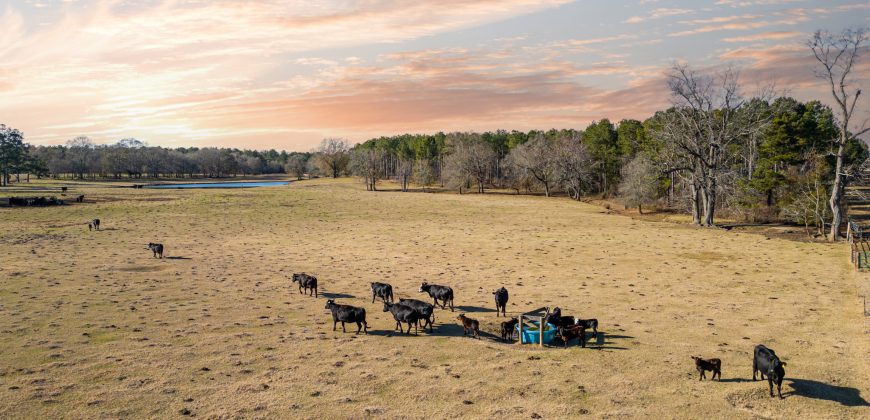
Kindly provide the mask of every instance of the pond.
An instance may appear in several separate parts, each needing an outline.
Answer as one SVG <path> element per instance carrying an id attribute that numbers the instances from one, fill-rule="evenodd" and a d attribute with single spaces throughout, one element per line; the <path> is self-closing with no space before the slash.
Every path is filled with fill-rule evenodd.
<path id="1" fill-rule="evenodd" d="M 290 184 L 286 181 L 244 181 L 240 182 L 226 182 L 204 183 L 171 184 L 147 185 L 143 188 L 164 189 L 183 189 L 206 188 L 241 188 L 260 187 L 281 186 Z"/>

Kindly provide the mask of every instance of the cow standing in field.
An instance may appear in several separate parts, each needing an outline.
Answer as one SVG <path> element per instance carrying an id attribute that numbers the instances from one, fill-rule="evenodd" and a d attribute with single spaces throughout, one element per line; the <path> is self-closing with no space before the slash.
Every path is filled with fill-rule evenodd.
<path id="1" fill-rule="evenodd" d="M 83 203 L 84 201 L 84 195 L 80 195 L 76 197 L 75 201 L 79 203 Z"/>
<path id="2" fill-rule="evenodd" d="M 782 362 L 773 350 L 763 345 L 757 345 L 754 350 L 753 367 L 753 381 L 756 381 L 756 372 L 761 373 L 761 379 L 764 380 L 766 374 L 769 385 L 770 396 L 774 398 L 773 385 L 776 382 L 778 395 L 782 400 L 781 387 L 785 373 L 783 367 L 787 364 Z"/>
<path id="3" fill-rule="evenodd" d="M 416 310 L 420 316 L 420 318 L 426 321 L 423 326 L 424 330 L 428 324 L 430 333 L 433 331 L 433 325 L 435 320 L 434 313 L 434 305 L 414 299 L 410 299 L 400 298 L 400 304 L 408 306 Z"/>
<path id="4" fill-rule="evenodd" d="M 318 289 L 317 278 L 313 276 L 309 275 L 305 273 L 294 273 L 292 277 L 292 282 L 298 282 L 299 289 L 299 293 L 302 294 L 304 289 L 305 293 L 311 296 L 318 297 Z"/>
<path id="5" fill-rule="evenodd" d="M 91 223 L 92 227 L 93 225 L 94 230 L 100 230 L 100 219 L 93 219 Z"/>
<path id="6" fill-rule="evenodd" d="M 393 290 L 391 285 L 386 283 L 372 282 L 371 287 L 373 296 L 372 303 L 374 303 L 376 298 L 378 297 L 382 298 L 383 302 L 394 302 L 393 294 Z"/>
<path id="7" fill-rule="evenodd" d="M 442 301 L 441 305 L 442 309 L 446 309 L 446 305 L 450 305 L 451 311 L 454 311 L 453 302 L 454 297 L 453 290 L 449 286 L 431 285 L 423 281 L 419 291 L 428 293 L 434 300 L 434 305 L 439 305 L 438 300 Z"/>
<path id="8" fill-rule="evenodd" d="M 348 305 L 337 304 L 333 299 L 327 300 L 325 308 L 330 310 L 331 312 L 334 323 L 333 331 L 335 331 L 338 322 L 342 323 L 343 332 L 346 332 L 345 325 L 347 323 L 356 323 L 358 327 L 356 334 L 359 334 L 361 330 L 367 335 L 367 331 L 366 312 L 364 308 L 356 307 Z"/>
<path id="9" fill-rule="evenodd" d="M 400 303 L 398 304 L 391 304 L 385 302 L 383 312 L 390 312 L 393 316 L 396 322 L 396 327 L 400 332 L 404 333 L 402 325 L 403 322 L 408 324 L 408 329 L 407 333 L 409 336 L 412 323 L 415 327 L 415 336 L 418 332 L 420 315 L 414 308 Z"/>
<path id="10" fill-rule="evenodd" d="M 496 305 L 496 312 L 497 318 L 499 315 L 499 309 L 502 313 L 506 318 L 506 305 L 509 299 L 509 295 L 507 289 L 503 287 L 493 292 L 494 297 Z"/>
<path id="11" fill-rule="evenodd" d="M 703 359 L 699 357 L 695 356 L 690 356 L 695 362 L 696 368 L 699 373 L 699 381 L 706 378 L 705 371 L 712 371 L 712 376 L 711 380 L 716 380 L 717 374 L 721 382 L 721 360 L 717 358 L 707 359 Z"/>
<path id="12" fill-rule="evenodd" d="M 165 247 L 161 244 L 157 243 L 149 243 L 147 247 L 149 249 L 153 252 L 154 259 L 155 258 L 163 258 L 164 248 Z"/>

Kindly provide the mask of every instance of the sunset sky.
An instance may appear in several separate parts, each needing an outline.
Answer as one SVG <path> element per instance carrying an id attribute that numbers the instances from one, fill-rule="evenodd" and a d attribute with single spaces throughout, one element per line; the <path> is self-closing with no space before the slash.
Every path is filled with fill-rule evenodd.
<path id="1" fill-rule="evenodd" d="M 213 146 L 309 150 L 323 137 L 341 136 L 356 142 L 380 135 L 462 130 L 580 128 L 597 119 L 645 118 L 669 104 L 663 72 L 676 60 L 700 69 L 739 65 L 746 93 L 771 82 L 796 98 L 829 100 L 830 95 L 813 75 L 814 64 L 804 43 L 814 30 L 870 26 L 870 2 L 854 0 L 720 0 L 716 1 L 610 0 L 277 1 L 207 0 L 1 0 L 0 5 L 0 122 L 22 130 L 30 143 L 56 145 L 83 134 L 100 143 L 111 143 L 128 136 L 161 146 Z M 870 52 L 856 71 L 856 79 L 870 81 Z M 869 117 L 870 101 L 866 97 L 859 118 Z"/>

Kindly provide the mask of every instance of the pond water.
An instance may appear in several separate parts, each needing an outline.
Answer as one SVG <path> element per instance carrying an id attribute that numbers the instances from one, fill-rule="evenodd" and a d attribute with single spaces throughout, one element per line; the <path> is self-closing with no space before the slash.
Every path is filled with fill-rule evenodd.
<path id="1" fill-rule="evenodd" d="M 260 187 L 281 186 L 290 184 L 286 181 L 252 181 L 250 182 L 226 182 L 204 183 L 171 184 L 153 185 L 147 185 L 143 188 L 164 189 L 183 189 L 206 188 L 239 188 Z"/>

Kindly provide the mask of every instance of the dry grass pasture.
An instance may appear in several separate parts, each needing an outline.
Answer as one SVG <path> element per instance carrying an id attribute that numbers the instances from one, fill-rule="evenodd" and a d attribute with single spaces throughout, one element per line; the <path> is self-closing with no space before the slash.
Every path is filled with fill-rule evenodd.
<path id="1" fill-rule="evenodd" d="M 857 289 L 866 279 L 850 270 L 845 245 L 801 243 L 755 235 L 635 220 L 565 199 L 519 196 L 367 192 L 356 180 L 310 180 L 283 187 L 231 190 L 138 190 L 86 183 L 73 185 L 69 195 L 85 194 L 89 203 L 54 208 L 0 208 L 0 418 L 166 418 L 191 415 L 203 418 L 567 418 L 870 418 L 867 321 L 862 315 Z M 544 306 L 560 306 L 566 314 L 598 318 L 605 338 L 585 349 L 501 344 L 491 292 L 502 284 L 510 290 L 509 314 Z M 437 310 L 435 333 L 399 337 L 380 303 L 371 304 L 370 281 L 390 282 L 398 297 L 425 298 L 417 291 L 422 280 L 455 288 L 457 312 Z M 751 348 L 760 342 L 772 347 L 787 363 L 783 400 L 769 398 L 766 382 L 751 382 Z M 329 297 L 368 309 L 369 335 L 333 332 L 324 300 Z M 698 381 L 690 355 L 723 359 L 722 382 Z M 294 270 L 315 274 L 321 282 L 321 298 L 300 295 L 289 279 Z M 455 318 L 461 311 L 482 322 L 482 340 L 464 338 Z M 151 241 L 165 243 L 167 259 L 155 260 L 144 246 Z M 101 218 L 103 231 L 88 232 L 86 221 Z"/>

